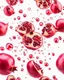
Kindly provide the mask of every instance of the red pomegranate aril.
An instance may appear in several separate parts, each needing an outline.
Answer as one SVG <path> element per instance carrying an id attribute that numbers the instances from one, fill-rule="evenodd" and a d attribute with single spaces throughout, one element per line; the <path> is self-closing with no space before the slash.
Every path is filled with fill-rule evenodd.
<path id="1" fill-rule="evenodd" d="M 6 0 L 9 5 L 16 5 L 18 1 L 19 0 Z"/>
<path id="2" fill-rule="evenodd" d="M 54 27 L 58 30 L 56 31 L 63 32 L 64 32 L 64 19 L 58 19 L 55 24 L 56 24 L 56 27 Z"/>
<path id="3" fill-rule="evenodd" d="M 25 40 L 24 38 L 25 41 L 24 41 L 26 45 L 29 45 L 27 44 L 32 43 L 32 39 L 29 37 L 24 36 Z"/>
<path id="4" fill-rule="evenodd" d="M 42 35 L 36 32 L 30 32 L 30 33 L 26 34 L 23 36 L 22 40 L 23 40 L 23 43 L 27 49 L 28 48 L 29 49 L 35 50 L 41 47 L 43 43 L 43 38 L 42 38 Z M 30 38 L 30 42 L 28 43 L 29 39 L 27 39 L 28 37 Z M 26 40 L 27 39 L 27 40 Z M 27 43 L 28 43 L 28 44 Z"/>
<path id="5" fill-rule="evenodd" d="M 8 22 L 7 24 L 5 23 L 0 21 L 0 36 L 4 36 L 7 32 L 8 28 Z"/>
<path id="6" fill-rule="evenodd" d="M 15 71 L 16 69 L 15 65 L 15 61 L 13 57 L 11 55 L 4 53 L 0 53 L 0 74 L 5 75 L 11 74 L 10 73 Z"/>
<path id="7" fill-rule="evenodd" d="M 64 53 L 60 54 L 61 55 L 57 58 L 56 62 L 56 66 L 60 72 L 62 72 L 64 75 Z"/>
<path id="8" fill-rule="evenodd" d="M 4 9 L 4 13 L 6 16 L 10 16 L 14 14 L 14 8 L 12 6 L 8 5 L 9 6 L 5 6 Z"/>
<path id="9" fill-rule="evenodd" d="M 61 12 L 62 10 L 62 4 L 57 0 L 55 0 L 51 5 L 50 7 L 51 11 L 55 14 Z"/>
<path id="10" fill-rule="evenodd" d="M 42 70 L 39 65 L 32 60 L 30 60 L 27 64 L 27 68 L 28 72 L 32 77 L 37 78 L 41 77 L 43 74 Z"/>

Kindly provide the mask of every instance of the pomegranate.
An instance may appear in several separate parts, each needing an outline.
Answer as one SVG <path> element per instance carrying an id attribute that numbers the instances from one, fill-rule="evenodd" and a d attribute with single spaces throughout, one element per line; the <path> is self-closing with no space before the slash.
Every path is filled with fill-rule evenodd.
<path id="1" fill-rule="evenodd" d="M 6 79 L 7 80 L 16 80 L 16 78 L 12 75 L 8 75 Z"/>
<path id="2" fill-rule="evenodd" d="M 34 0 L 36 1 L 36 5 L 41 9 L 45 9 L 49 7 L 52 2 L 52 0 Z"/>
<path id="3" fill-rule="evenodd" d="M 13 57 L 11 55 L 4 53 L 0 53 L 0 74 L 5 75 L 11 74 L 10 73 L 15 71 L 16 69 L 15 65 L 15 61 Z"/>
<path id="4" fill-rule="evenodd" d="M 18 1 L 19 0 L 6 0 L 9 5 L 16 5 Z"/>
<path id="5" fill-rule="evenodd" d="M 27 66 L 27 70 L 30 75 L 35 78 L 38 78 L 42 76 L 43 74 L 43 72 L 40 66 L 32 60 L 30 60 L 29 62 L 28 60 Z"/>
<path id="6" fill-rule="evenodd" d="M 8 28 L 8 22 L 7 24 L 3 22 L 0 22 L 0 36 L 4 36 L 7 32 Z"/>
<path id="7" fill-rule="evenodd" d="M 56 61 L 56 66 L 60 72 L 62 72 L 64 75 L 64 53 L 62 53 L 58 58 Z"/>
<path id="8" fill-rule="evenodd" d="M 10 16 L 14 14 L 14 8 L 13 7 L 8 5 L 9 6 L 5 6 L 4 9 L 4 13 L 6 16 Z"/>
<path id="9" fill-rule="evenodd" d="M 41 34 L 40 34 L 36 32 L 30 32 L 32 33 L 25 34 L 22 39 L 23 41 L 23 43 L 25 46 L 26 47 L 29 49 L 35 50 L 41 47 L 43 42 L 43 40 Z"/>
<path id="10" fill-rule="evenodd" d="M 58 19 L 56 22 L 56 27 L 57 31 L 64 32 L 64 19 Z"/>
<path id="11" fill-rule="evenodd" d="M 32 22 L 26 21 L 24 22 L 15 29 L 22 37 L 24 34 L 31 32 L 34 32 L 35 29 L 33 24 L 31 23 Z"/>
<path id="12" fill-rule="evenodd" d="M 48 24 L 45 24 L 44 28 L 42 30 L 42 35 L 47 38 L 49 38 L 53 36 L 55 35 L 53 34 L 55 34 L 57 30 L 56 30 L 54 25 L 50 23 L 46 23 Z"/>
<path id="13" fill-rule="evenodd" d="M 42 76 L 39 80 L 52 80 L 50 78 L 46 76 Z"/>
<path id="14" fill-rule="evenodd" d="M 54 1 L 53 3 L 52 3 L 50 7 L 51 11 L 55 14 L 61 12 L 62 10 L 62 5 L 59 1 L 55 0 Z"/>

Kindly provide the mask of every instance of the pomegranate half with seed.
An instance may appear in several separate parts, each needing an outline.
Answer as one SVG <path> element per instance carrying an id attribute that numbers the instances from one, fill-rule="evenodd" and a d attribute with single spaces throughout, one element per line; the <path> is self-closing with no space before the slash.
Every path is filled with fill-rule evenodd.
<path id="1" fill-rule="evenodd" d="M 35 29 L 33 24 L 31 23 L 32 22 L 26 21 L 24 22 L 15 29 L 22 37 L 24 34 L 31 32 L 34 32 Z"/>
<path id="2" fill-rule="evenodd" d="M 16 5 L 18 1 L 19 0 L 6 0 L 9 5 Z"/>
<path id="3" fill-rule="evenodd" d="M 36 32 L 30 32 L 32 33 L 25 34 L 22 39 L 23 41 L 23 43 L 25 46 L 26 47 L 29 49 L 35 50 L 41 47 L 43 43 L 42 35 Z"/>
<path id="4" fill-rule="evenodd" d="M 4 53 L 0 53 L 0 74 L 5 75 L 11 74 L 10 73 L 15 71 L 16 69 L 15 65 L 15 61 L 13 57 L 11 55 Z"/>
<path id="5" fill-rule="evenodd" d="M 5 6 L 4 9 L 4 13 L 6 16 L 10 16 L 14 14 L 14 8 L 12 6 L 8 5 L 9 6 Z"/>
<path id="6" fill-rule="evenodd" d="M 56 27 L 57 31 L 62 32 L 64 32 L 64 19 L 58 19 L 55 24 L 56 24 Z"/>
<path id="7" fill-rule="evenodd" d="M 61 12 L 62 10 L 62 5 L 59 1 L 55 0 L 54 1 L 53 3 L 52 3 L 50 7 L 51 11 L 55 14 Z"/>
<path id="8" fill-rule="evenodd" d="M 62 72 L 64 75 L 64 53 L 62 53 L 58 58 L 56 61 L 56 66 L 60 72 Z"/>
<path id="9" fill-rule="evenodd" d="M 45 9 L 49 7 L 51 5 L 52 1 L 53 0 L 34 0 L 36 1 L 36 5 L 41 9 Z"/>
<path id="10" fill-rule="evenodd" d="M 30 75 L 35 78 L 38 78 L 42 76 L 43 75 L 43 71 L 39 65 L 32 60 L 30 60 L 27 64 L 27 70 Z"/>
<path id="11" fill-rule="evenodd" d="M 8 23 L 0 22 L 0 36 L 4 36 L 7 32 L 8 28 Z"/>
<path id="12" fill-rule="evenodd" d="M 42 35 L 47 38 L 49 38 L 53 36 L 55 35 L 53 34 L 55 34 L 57 30 L 56 30 L 54 25 L 50 23 L 49 23 L 45 24 L 45 25 L 42 30 Z"/>
<path id="13" fill-rule="evenodd" d="M 6 80 L 16 80 L 16 78 L 12 75 L 8 75 Z"/>

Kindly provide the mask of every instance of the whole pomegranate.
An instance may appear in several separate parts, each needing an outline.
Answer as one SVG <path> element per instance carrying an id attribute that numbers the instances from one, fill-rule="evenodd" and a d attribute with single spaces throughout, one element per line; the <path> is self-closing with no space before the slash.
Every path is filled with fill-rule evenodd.
<path id="1" fill-rule="evenodd" d="M 58 30 L 56 31 L 63 32 L 64 32 L 64 18 L 60 18 L 62 19 L 58 19 L 55 24 L 56 24 L 56 27 L 54 27 Z"/>
<path id="2" fill-rule="evenodd" d="M 62 5 L 59 1 L 55 0 L 54 1 L 53 3 L 52 3 L 50 7 L 51 11 L 55 14 L 61 12 L 62 10 Z"/>
<path id="3" fill-rule="evenodd" d="M 5 75 L 11 74 L 10 73 L 15 71 L 16 69 L 15 65 L 15 61 L 13 57 L 11 55 L 4 53 L 0 53 L 0 74 Z"/>
<path id="4" fill-rule="evenodd" d="M 0 36 L 4 36 L 7 32 L 8 28 L 8 24 L 5 23 L 0 21 Z"/>
<path id="5" fill-rule="evenodd" d="M 62 53 L 58 58 L 56 61 L 56 66 L 60 72 L 61 71 L 64 75 L 64 53 Z"/>

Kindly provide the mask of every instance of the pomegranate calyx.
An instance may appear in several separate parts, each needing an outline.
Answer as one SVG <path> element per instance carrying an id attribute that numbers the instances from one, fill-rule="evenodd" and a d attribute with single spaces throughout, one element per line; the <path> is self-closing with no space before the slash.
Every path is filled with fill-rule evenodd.
<path id="1" fill-rule="evenodd" d="M 9 70 L 13 72 L 16 71 L 17 71 L 17 67 L 14 66 L 9 69 Z"/>

